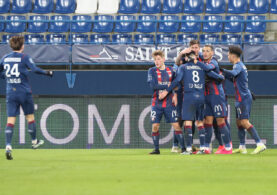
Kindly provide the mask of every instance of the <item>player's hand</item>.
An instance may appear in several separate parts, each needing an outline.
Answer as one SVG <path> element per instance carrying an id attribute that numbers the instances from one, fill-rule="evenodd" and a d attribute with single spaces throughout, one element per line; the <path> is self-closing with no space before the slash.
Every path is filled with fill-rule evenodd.
<path id="1" fill-rule="evenodd" d="M 190 48 L 186 48 L 179 53 L 183 55 L 184 54 L 190 53 L 191 52 L 191 48 L 189 47 Z"/>
<path id="2" fill-rule="evenodd" d="M 196 55 L 194 59 L 194 64 L 197 64 L 198 61 Z"/>
<path id="3" fill-rule="evenodd" d="M 46 75 L 47 75 L 51 77 L 53 77 L 54 72 L 52 71 L 46 71 Z"/>
<path id="4" fill-rule="evenodd" d="M 167 96 L 168 92 L 167 91 L 163 91 L 163 92 L 159 94 L 159 100 L 161 100 L 165 98 Z"/>
<path id="5" fill-rule="evenodd" d="M 178 103 L 177 94 L 175 93 L 172 99 L 172 102 L 176 107 Z"/>

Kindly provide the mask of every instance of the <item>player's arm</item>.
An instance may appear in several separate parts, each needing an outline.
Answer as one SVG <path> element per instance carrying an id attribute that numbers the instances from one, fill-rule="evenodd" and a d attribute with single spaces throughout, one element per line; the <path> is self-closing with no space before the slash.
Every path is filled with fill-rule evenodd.
<path id="1" fill-rule="evenodd" d="M 171 84 L 166 90 L 167 92 L 171 92 L 174 88 L 178 87 L 179 83 L 182 81 L 183 77 L 183 72 L 184 66 L 182 66 L 178 68 L 177 75 L 176 77 Z"/>
<path id="2" fill-rule="evenodd" d="M 221 82 L 226 78 L 224 76 L 213 71 L 208 71 L 210 72 L 206 72 L 206 75 L 209 77 L 214 79 L 219 82 Z"/>
<path id="3" fill-rule="evenodd" d="M 32 69 L 30 70 L 38 74 L 43 74 L 49 76 L 53 77 L 51 76 L 53 76 L 53 72 L 51 71 L 46 71 L 36 66 L 32 59 L 29 57 L 27 56 L 23 58 L 25 62 L 25 63 L 29 69 Z"/>
<path id="4" fill-rule="evenodd" d="M 232 78 L 237 76 L 242 70 L 242 67 L 240 65 L 236 64 L 235 63 L 233 70 L 221 69 L 224 74 L 224 76 L 225 74 L 227 78 L 230 77 L 228 78 L 232 77 Z"/>
<path id="5" fill-rule="evenodd" d="M 3 57 L 0 61 L 0 77 L 1 79 L 5 79 L 5 74 L 3 64 Z"/>
<path id="6" fill-rule="evenodd" d="M 162 90 L 167 88 L 169 86 L 165 85 L 162 85 L 157 83 L 157 79 L 154 78 L 156 78 L 153 74 L 153 73 L 152 69 L 149 69 L 148 72 L 148 76 L 147 81 L 150 87 L 153 91 L 156 90 Z"/>
<path id="7" fill-rule="evenodd" d="M 201 62 L 199 62 L 198 60 L 197 65 L 203 69 L 205 71 L 210 71 L 215 69 L 216 67 L 214 63 L 205 64 Z"/>
<path id="8" fill-rule="evenodd" d="M 182 50 L 178 55 L 175 61 L 175 64 L 179 65 L 178 66 L 182 64 L 183 62 L 184 64 L 183 59 L 183 55 L 190 52 L 192 50 L 189 48 L 185 48 L 187 49 Z"/>

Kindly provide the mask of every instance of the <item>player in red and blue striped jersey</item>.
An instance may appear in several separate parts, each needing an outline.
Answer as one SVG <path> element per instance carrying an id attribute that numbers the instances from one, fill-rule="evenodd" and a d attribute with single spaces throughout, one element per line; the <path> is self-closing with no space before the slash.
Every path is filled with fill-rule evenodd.
<path id="1" fill-rule="evenodd" d="M 221 69 L 226 77 L 232 79 L 234 84 L 236 101 L 235 103 L 237 123 L 238 128 L 238 132 L 240 143 L 239 149 L 234 151 L 234 153 L 246 153 L 245 142 L 245 133 L 244 129 L 248 129 L 247 130 L 255 141 L 257 145 L 256 149 L 251 154 L 256 154 L 261 152 L 265 150 L 266 146 L 262 142 L 255 127 L 248 121 L 250 116 L 252 101 L 252 96 L 248 87 L 248 75 L 246 66 L 239 60 L 242 54 L 242 50 L 236 46 L 230 46 L 228 56 L 229 61 L 233 64 L 233 70 Z"/>
<path id="2" fill-rule="evenodd" d="M 162 100 L 159 99 L 160 94 L 169 87 L 171 83 L 174 79 L 176 75 L 172 67 L 165 66 L 164 61 L 165 63 L 165 57 L 163 52 L 159 50 L 155 50 L 152 55 L 154 59 L 155 63 L 155 67 L 150 68 L 148 71 L 148 77 L 147 81 L 153 91 L 152 100 L 151 118 L 152 126 L 152 136 L 155 149 L 149 154 L 160 154 L 159 145 L 159 129 L 161 120 L 163 115 L 164 115 L 167 123 L 171 123 L 172 127 L 174 128 L 174 132 L 177 137 L 179 143 L 180 143 L 182 151 L 184 151 L 185 147 L 183 134 L 180 126 L 179 126 L 176 107 L 177 101 L 176 94 L 171 93 L 166 97 Z M 172 97 L 175 96 L 175 98 Z"/>

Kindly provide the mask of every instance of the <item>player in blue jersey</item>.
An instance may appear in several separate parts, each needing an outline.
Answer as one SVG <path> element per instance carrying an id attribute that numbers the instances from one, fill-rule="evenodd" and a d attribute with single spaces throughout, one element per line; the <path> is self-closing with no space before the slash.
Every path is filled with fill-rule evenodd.
<path id="1" fill-rule="evenodd" d="M 159 145 L 159 129 L 161 120 L 163 115 L 165 116 L 166 122 L 171 124 L 174 129 L 174 133 L 176 134 L 179 144 L 180 143 L 182 151 L 186 150 L 185 149 L 184 139 L 181 127 L 180 127 L 178 122 L 176 106 L 177 103 L 175 98 L 172 97 L 177 95 L 176 94 L 170 93 L 167 97 L 162 100 L 159 99 L 160 94 L 169 86 L 174 79 L 176 75 L 172 67 L 168 67 L 164 65 L 165 59 L 164 52 L 157 50 L 153 52 L 152 56 L 156 65 L 148 70 L 148 77 L 147 81 L 153 91 L 152 100 L 151 118 L 152 126 L 152 136 L 154 144 L 155 149 L 149 154 L 160 154 Z"/>
<path id="2" fill-rule="evenodd" d="M 205 145 L 205 131 L 203 121 L 204 115 L 203 117 L 203 112 L 205 100 L 204 96 L 205 80 L 205 74 L 207 74 L 214 78 L 218 80 L 223 80 L 224 78 L 223 76 L 211 71 L 214 67 L 210 65 L 206 65 L 198 61 L 194 52 L 193 51 L 187 54 L 189 62 L 183 65 L 178 69 L 178 73 L 176 78 L 166 90 L 160 95 L 160 99 L 162 99 L 168 95 L 178 84 L 178 83 L 182 82 L 184 89 L 184 93 L 182 111 L 182 119 L 184 120 L 185 130 L 188 135 L 187 144 L 187 150 L 181 154 L 192 154 L 192 128 L 191 130 L 193 120 L 197 120 L 197 126 L 199 131 L 200 143 L 200 149 L 204 151 Z"/>
<path id="3" fill-rule="evenodd" d="M 222 84 L 208 77 L 205 86 L 205 131 L 206 129 L 205 143 L 206 147 L 204 151 L 202 150 L 198 152 L 203 153 L 210 154 L 211 152 L 209 148 L 211 141 L 213 129 L 213 121 L 215 117 L 217 125 L 221 134 L 225 147 L 215 153 L 218 154 L 232 154 L 232 148 L 230 142 L 231 142 L 230 137 L 230 131 L 227 126 L 225 121 L 225 117 L 227 117 L 227 107 L 226 103 L 224 90 Z M 212 45 L 205 45 L 202 50 L 203 54 L 204 62 L 206 65 L 210 65 L 214 67 L 213 71 L 219 74 L 220 72 L 217 60 L 213 58 L 214 53 L 214 49 Z"/>
<path id="4" fill-rule="evenodd" d="M 0 62 L 0 73 L 5 75 L 6 83 L 6 93 L 7 115 L 7 125 L 5 130 L 6 142 L 6 157 L 9 161 L 13 159 L 12 154 L 12 147 L 11 145 L 14 125 L 21 106 L 24 112 L 26 119 L 28 122 L 28 132 L 30 133 L 32 141 L 32 148 L 36 149 L 45 142 L 42 140 L 38 140 L 36 136 L 36 128 L 34 114 L 34 106 L 31 89 L 28 78 L 28 73 L 30 69 L 36 73 L 41 74 L 47 75 L 52 77 L 53 73 L 52 71 L 45 71 L 37 67 L 29 56 L 23 53 L 24 47 L 24 36 L 13 36 L 9 41 L 10 47 L 12 48 L 13 52 L 4 56 Z"/>
<path id="5" fill-rule="evenodd" d="M 247 130 L 255 141 L 257 145 L 256 149 L 251 154 L 257 154 L 265 150 L 266 146 L 262 142 L 255 127 L 248 121 L 250 116 L 252 101 L 252 96 L 248 87 L 248 75 L 246 66 L 239 60 L 242 54 L 242 50 L 236 46 L 230 46 L 228 56 L 229 61 L 233 64 L 233 70 L 221 69 L 226 77 L 232 79 L 234 84 L 236 101 L 235 103 L 237 123 L 238 130 L 238 134 L 240 141 L 240 145 L 238 150 L 234 150 L 234 153 L 246 153 L 245 140 L 245 129 Z"/>

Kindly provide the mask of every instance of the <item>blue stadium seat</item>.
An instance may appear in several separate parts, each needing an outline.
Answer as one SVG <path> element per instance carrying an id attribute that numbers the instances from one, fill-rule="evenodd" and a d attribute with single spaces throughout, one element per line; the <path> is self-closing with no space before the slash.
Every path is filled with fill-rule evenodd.
<path id="1" fill-rule="evenodd" d="M 232 0 L 228 1 L 228 4 L 227 13 L 238 14 L 242 14 L 247 12 L 248 5 L 248 1 L 246 0 Z"/>
<path id="2" fill-rule="evenodd" d="M 110 35 L 108 34 L 92 34 L 90 37 L 90 41 L 91 43 L 100 44 L 104 44 L 109 43 L 111 42 L 110 37 Z"/>
<path id="3" fill-rule="evenodd" d="M 5 19 L 5 17 L 4 16 L 0 16 L 0 32 L 3 32 L 5 28 L 5 23 L 3 22 Z"/>
<path id="4" fill-rule="evenodd" d="M 51 32 L 59 33 L 64 32 L 68 32 L 69 30 L 70 25 L 69 22 L 64 21 L 66 20 L 70 20 L 70 16 L 64 15 L 55 15 L 50 17 L 50 20 L 54 20 L 58 22 L 50 22 L 50 26 L 48 31 Z"/>
<path id="5" fill-rule="evenodd" d="M 154 44 L 154 35 L 150 34 L 136 34 L 134 37 L 134 43 L 137 44 Z"/>
<path id="6" fill-rule="evenodd" d="M 95 20 L 96 20 L 100 20 L 98 21 L 99 22 L 95 21 L 93 28 L 93 32 L 101 32 L 105 33 L 107 32 L 111 32 L 113 31 L 114 23 L 115 22 L 105 22 L 108 20 L 114 20 L 113 16 L 109 15 L 97 15 L 96 17 L 95 15 Z"/>
<path id="7" fill-rule="evenodd" d="M 159 0 L 142 0 L 141 9 L 141 13 L 149 14 L 153 14 L 160 13 L 161 11 L 161 1 Z"/>
<path id="8" fill-rule="evenodd" d="M 221 32 L 222 30 L 222 22 L 218 22 L 212 21 L 214 22 L 205 22 L 203 23 L 203 27 L 202 31 L 205 32 Z M 222 16 L 218 15 L 209 15 L 207 16 L 208 15 L 204 16 L 204 20 L 208 21 L 213 20 L 222 20 Z"/>
<path id="9" fill-rule="evenodd" d="M 249 11 L 247 12 L 254 14 L 263 14 L 268 13 L 269 9 L 269 0 L 250 0 L 249 5 Z"/>
<path id="10" fill-rule="evenodd" d="M 200 32 L 201 30 L 201 22 L 192 22 L 195 20 L 199 20 L 201 19 L 200 15 L 184 15 L 186 16 L 182 16 L 182 20 L 186 20 L 186 22 L 182 22 L 181 25 L 180 31 L 183 32 Z M 187 21 L 189 20 L 193 21 L 191 22 Z"/>
<path id="11" fill-rule="evenodd" d="M 112 37 L 112 42 L 116 44 L 131 44 L 132 42 L 132 35 L 130 34 L 113 34 Z"/>
<path id="12" fill-rule="evenodd" d="M 135 26 L 136 22 L 133 21 L 129 22 L 119 22 L 119 20 L 136 20 L 136 17 L 133 15 L 118 15 L 120 16 L 116 16 L 117 23 L 116 21 L 115 26 L 115 27 L 114 31 L 117 32 L 133 32 L 135 30 Z"/>
<path id="13" fill-rule="evenodd" d="M 201 34 L 200 37 L 200 42 L 202 43 L 209 44 L 207 43 L 212 44 L 218 42 L 219 42 L 219 35 L 217 34 Z"/>
<path id="14" fill-rule="evenodd" d="M 38 21 L 45 20 L 49 20 L 49 17 L 48 16 L 40 15 L 34 15 L 29 17 L 30 21 L 31 20 L 35 22 L 29 22 L 27 31 L 33 33 L 38 33 L 47 32 L 48 28 L 48 24 L 50 23 L 46 22 L 40 22 Z"/>
<path id="15" fill-rule="evenodd" d="M 92 27 L 92 23 L 92 19 L 91 16 L 87 15 L 74 15 L 72 18 L 73 21 L 79 21 L 83 20 L 82 22 L 72 22 L 71 31 L 74 32 L 82 33 L 86 32 L 90 32 Z M 85 22 L 84 20 L 91 21 L 91 22 Z"/>
<path id="16" fill-rule="evenodd" d="M 250 32 L 254 33 L 265 32 L 266 28 L 266 22 L 263 22 L 264 19 L 265 21 L 265 16 L 255 15 L 251 15 L 253 16 L 247 16 L 247 20 L 257 20 L 259 21 L 248 22 L 246 23 L 246 27 L 245 32 Z"/>
<path id="17" fill-rule="evenodd" d="M 35 0 L 34 5 L 33 13 L 45 14 L 50 13 L 53 11 L 54 5 L 54 0 Z"/>
<path id="18" fill-rule="evenodd" d="M 31 11 L 32 7 L 32 0 L 13 0 L 12 3 L 12 8 L 11 12 L 14 13 L 18 13 L 22 14 L 23 13 L 29 13 Z"/>
<path id="19" fill-rule="evenodd" d="M 130 14 L 138 13 L 139 12 L 140 4 L 139 0 L 121 0 L 120 2 L 119 11 L 118 11 L 119 13 Z"/>
<path id="20" fill-rule="evenodd" d="M 245 34 L 244 37 L 244 42 L 247 43 L 253 43 L 251 44 L 259 43 L 263 43 L 264 41 L 264 35 L 262 34 Z"/>
<path id="21" fill-rule="evenodd" d="M 17 34 L 5 34 L 3 35 L 2 36 L 2 42 L 4 43 L 8 43 L 10 38 L 14 36 L 17 36 Z"/>
<path id="22" fill-rule="evenodd" d="M 270 11 L 270 13 L 277 14 L 277 0 L 271 0 Z"/>
<path id="23" fill-rule="evenodd" d="M 242 32 L 244 31 L 244 26 L 245 26 L 243 22 L 225 22 L 224 28 L 224 32 L 229 32 L 233 33 Z M 232 16 L 227 16 L 226 15 L 225 20 L 229 20 L 233 21 L 238 20 L 244 20 L 244 16 L 236 15 L 230 15 Z"/>
<path id="24" fill-rule="evenodd" d="M 26 34 L 28 35 L 24 35 L 25 43 L 28 44 L 40 44 L 44 43 L 44 35 L 40 34 Z"/>
<path id="25" fill-rule="evenodd" d="M 74 13 L 76 8 L 76 1 L 74 0 L 57 0 L 56 5 L 55 12 L 58 13 L 66 14 L 69 13 Z"/>
<path id="26" fill-rule="evenodd" d="M 156 38 L 157 39 L 157 43 L 160 44 L 176 44 L 176 35 L 172 34 L 158 34 Z"/>
<path id="27" fill-rule="evenodd" d="M 184 5 L 184 13 L 192 14 L 203 13 L 204 9 L 204 0 L 185 0 Z"/>
<path id="28" fill-rule="evenodd" d="M 177 42 L 181 44 L 190 44 L 188 43 L 192 40 L 198 40 L 198 35 L 196 34 L 179 34 L 177 37 Z"/>
<path id="29" fill-rule="evenodd" d="M 66 42 L 66 35 L 64 34 L 48 34 L 47 33 L 46 38 L 47 43 L 54 44 L 65 44 Z"/>
<path id="30" fill-rule="evenodd" d="M 170 33 L 177 32 L 179 29 L 180 23 L 175 21 L 176 22 L 172 21 L 174 22 L 160 22 L 159 25 L 158 31 L 161 32 L 165 32 Z M 176 15 L 162 15 L 160 19 L 164 21 L 167 20 L 179 20 L 179 17 Z"/>
<path id="31" fill-rule="evenodd" d="M 225 0 L 207 0 L 206 3 L 206 11 L 205 11 L 206 13 L 215 14 L 225 13 L 226 7 L 226 5 Z"/>
<path id="32" fill-rule="evenodd" d="M 15 21 L 22 20 L 26 20 L 26 17 L 21 15 L 11 15 L 7 16 L 7 18 L 8 23 L 7 21 L 6 25 L 5 32 L 14 33 L 20 33 L 25 31 L 26 27 L 26 22 L 17 22 Z"/>
<path id="33" fill-rule="evenodd" d="M 0 0 L 0 13 L 8 13 L 10 9 L 10 0 Z"/>
<path id="34" fill-rule="evenodd" d="M 222 42 L 225 44 L 231 45 L 240 44 L 241 42 L 241 35 L 239 34 L 223 34 L 221 38 Z"/>
<path id="35" fill-rule="evenodd" d="M 70 39 L 72 43 L 77 44 L 88 44 L 89 40 L 88 42 L 88 35 L 86 34 L 71 34 L 71 36 L 69 36 L 69 41 Z"/>
<path id="36" fill-rule="evenodd" d="M 157 25 L 154 21 L 158 19 L 157 18 L 155 15 L 141 15 L 143 16 L 139 16 L 139 21 L 144 21 L 142 22 L 138 22 L 137 25 L 137 31 L 140 32 L 148 33 L 151 32 L 155 32 L 156 25 Z M 149 21 L 149 20 L 153 20 L 153 21 Z"/>
<path id="37" fill-rule="evenodd" d="M 162 13 L 173 14 L 181 13 L 182 11 L 183 5 L 182 0 L 166 0 L 168 1 L 164 1 L 163 6 Z"/>

